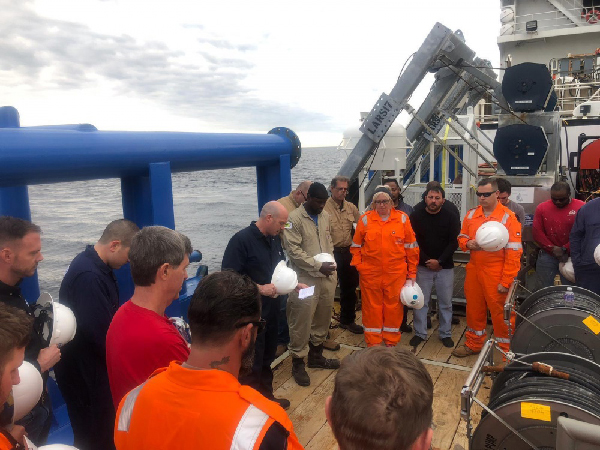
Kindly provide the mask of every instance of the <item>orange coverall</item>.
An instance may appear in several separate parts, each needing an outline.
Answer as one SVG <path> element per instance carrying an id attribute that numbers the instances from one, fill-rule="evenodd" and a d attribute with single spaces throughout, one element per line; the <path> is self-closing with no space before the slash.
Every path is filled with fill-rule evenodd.
<path id="1" fill-rule="evenodd" d="M 382 341 L 389 345 L 395 345 L 401 340 L 400 328 L 403 316 L 403 310 L 399 296 L 407 277 L 415 278 L 419 259 L 419 248 L 408 217 L 405 213 L 393 209 L 387 221 L 382 221 L 377 211 L 367 211 L 358 222 L 351 249 L 353 256 L 351 263 L 359 271 L 362 302 L 362 318 L 366 343 L 370 346 L 379 345 Z"/>
<path id="2" fill-rule="evenodd" d="M 466 346 L 475 351 L 480 351 L 486 339 L 487 309 L 490 311 L 495 337 L 501 348 L 505 351 L 509 350 L 508 328 L 504 320 L 503 309 L 507 293 L 498 293 L 498 284 L 508 288 L 520 270 L 520 260 L 523 252 L 521 240 L 521 225 L 512 211 L 498 203 L 493 212 L 486 218 L 480 205 L 466 213 L 458 240 L 461 251 L 470 251 L 470 259 L 466 267 L 466 275 L 464 289 L 467 305 L 467 321 Z M 478 228 L 484 223 L 490 221 L 496 221 L 505 225 L 509 233 L 509 241 L 505 248 L 494 252 L 490 252 L 481 250 L 471 251 L 466 246 L 468 241 L 474 239 Z"/>
<path id="3" fill-rule="evenodd" d="M 297 438 L 291 421 L 283 409 L 276 403 L 269 400 L 251 387 L 242 385 L 232 374 L 222 370 L 196 370 L 182 367 L 176 362 L 172 362 L 168 368 L 158 370 L 146 382 L 129 392 L 121 401 L 117 413 L 114 436 L 117 450 L 163 449 L 207 449 L 214 450 L 249 449 L 258 450 L 270 426 L 277 421 L 288 433 L 287 446 L 289 450 L 303 450 Z"/>

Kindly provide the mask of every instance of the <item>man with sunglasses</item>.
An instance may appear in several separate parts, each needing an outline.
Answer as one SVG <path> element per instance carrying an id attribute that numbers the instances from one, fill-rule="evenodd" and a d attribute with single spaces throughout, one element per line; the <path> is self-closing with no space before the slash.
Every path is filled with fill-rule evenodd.
<path id="1" fill-rule="evenodd" d="M 169 367 L 157 370 L 149 379 L 127 394 L 120 404 L 115 425 L 115 442 L 117 450 L 158 449 L 173 449 L 180 448 L 221 450 L 230 449 L 283 450 L 302 450 L 290 419 L 281 407 L 252 388 L 239 383 L 238 377 L 252 369 L 256 339 L 264 330 L 265 321 L 261 318 L 261 304 L 259 288 L 252 280 L 233 271 L 211 273 L 202 280 L 193 294 L 188 313 L 192 343 L 189 356 L 183 364 L 172 361 Z"/>
<path id="2" fill-rule="evenodd" d="M 284 206 L 289 213 L 297 208 L 304 203 L 307 199 L 307 193 L 312 181 L 306 180 L 301 182 L 295 190 L 291 191 L 289 195 L 276 200 Z"/>
<path id="3" fill-rule="evenodd" d="M 274 360 L 277 346 L 278 326 L 278 319 L 281 301 L 285 300 L 285 296 L 278 295 L 276 288 L 271 282 L 273 273 L 278 263 L 285 260 L 280 235 L 288 220 L 288 212 L 282 204 L 276 201 L 272 201 L 265 204 L 261 211 L 259 219 L 234 235 L 229 242 L 224 253 L 222 264 L 222 270 L 230 269 L 240 274 L 249 276 L 258 286 L 261 296 L 261 316 L 266 322 L 266 332 L 259 335 L 257 339 L 254 357 L 254 364 L 250 373 L 240 379 L 241 383 L 252 387 L 268 398 L 278 402 L 286 410 L 291 403 L 286 399 L 275 399 L 273 395 L 273 374 L 271 365 Z"/>
<path id="4" fill-rule="evenodd" d="M 535 211 L 532 229 L 534 242 L 541 248 L 536 264 L 536 273 L 541 288 L 553 285 L 555 277 L 559 272 L 559 263 L 564 262 L 568 259 L 570 251 L 569 235 L 574 224 L 577 213 L 585 203 L 577 199 L 571 199 L 570 186 L 565 181 L 560 181 L 553 184 L 550 190 L 551 199 L 539 204 Z M 572 284 L 561 275 L 560 275 L 562 284 Z"/>
<path id="5" fill-rule="evenodd" d="M 522 253 L 521 226 L 514 213 L 500 203 L 498 199 L 499 194 L 497 182 L 492 178 L 483 178 L 478 184 L 476 193 L 480 206 L 470 210 L 465 217 L 458 239 L 461 250 L 470 252 L 470 260 L 467 265 L 464 289 L 467 305 L 467 320 L 466 343 L 456 348 L 452 353 L 455 357 L 464 357 L 479 353 L 486 339 L 487 312 L 489 308 L 493 325 L 495 339 L 504 351 L 509 351 L 508 327 L 504 321 L 503 308 L 508 289 L 520 269 L 520 261 Z M 501 222 L 509 231 L 509 240 L 505 247 L 495 252 L 483 251 L 475 240 L 476 233 L 480 226 L 489 221 Z"/>

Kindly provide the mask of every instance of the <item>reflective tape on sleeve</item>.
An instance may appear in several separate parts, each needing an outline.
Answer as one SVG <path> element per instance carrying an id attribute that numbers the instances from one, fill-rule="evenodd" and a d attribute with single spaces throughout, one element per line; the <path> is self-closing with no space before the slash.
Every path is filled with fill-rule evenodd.
<path id="1" fill-rule="evenodd" d="M 470 219 L 472 219 L 476 210 L 477 209 L 472 209 L 472 211 L 471 209 L 467 215 L 467 218 Z"/>
<path id="2" fill-rule="evenodd" d="M 510 339 L 506 338 L 495 337 L 495 340 L 499 343 L 508 343 L 506 344 L 510 343 Z"/>
<path id="3" fill-rule="evenodd" d="M 407 216 L 403 214 L 402 217 L 402 223 L 406 223 Z"/>
<path id="4" fill-rule="evenodd" d="M 465 234 L 460 234 L 459 233 L 458 238 L 463 237 L 468 239 L 471 237 Z"/>
<path id="5" fill-rule="evenodd" d="M 523 248 L 521 243 L 515 242 L 510 242 L 504 247 L 508 249 L 519 250 Z"/>
<path id="6" fill-rule="evenodd" d="M 410 243 L 405 243 L 404 246 L 406 248 L 417 248 L 419 247 L 417 241 Z"/>
<path id="7" fill-rule="evenodd" d="M 362 220 L 364 226 L 368 226 L 367 225 L 368 220 L 366 215 L 363 215 Z"/>
<path id="8" fill-rule="evenodd" d="M 118 419 L 118 431 L 128 432 L 130 427 L 131 419 L 135 403 L 142 389 L 146 382 L 145 382 L 140 385 L 128 393 L 126 397 Z"/>
<path id="9" fill-rule="evenodd" d="M 510 217 L 508 213 L 505 213 L 501 221 L 502 224 L 505 225 L 509 217 Z"/>
<path id="10" fill-rule="evenodd" d="M 253 405 L 249 405 L 238 425 L 234 434 L 230 450 L 252 450 L 255 446 L 257 440 L 268 419 L 268 415 Z"/>
<path id="11" fill-rule="evenodd" d="M 362 245 L 357 244 L 353 242 L 351 245 L 351 247 L 358 248 L 362 247 Z"/>

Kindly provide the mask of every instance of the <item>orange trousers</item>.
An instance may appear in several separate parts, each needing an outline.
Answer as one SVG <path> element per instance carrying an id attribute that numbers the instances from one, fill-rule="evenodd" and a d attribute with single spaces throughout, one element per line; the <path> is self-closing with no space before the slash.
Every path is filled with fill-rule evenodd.
<path id="1" fill-rule="evenodd" d="M 510 341 L 508 337 L 508 327 L 504 320 L 504 305 L 507 294 L 498 292 L 498 286 L 500 282 L 502 273 L 495 268 L 488 265 L 480 269 L 469 263 L 466 268 L 466 275 L 464 289 L 467 304 L 466 311 L 467 319 L 466 346 L 477 352 L 481 350 L 486 340 L 487 310 L 489 309 L 492 321 L 495 338 L 502 350 L 508 351 L 510 347 Z M 510 325 L 514 333 L 514 313 Z"/>
<path id="2" fill-rule="evenodd" d="M 400 342 L 401 335 L 400 328 L 403 317 L 403 309 L 399 298 L 401 289 L 406 281 L 406 274 L 388 274 L 384 277 L 379 274 L 366 274 L 360 273 L 360 283 L 362 307 L 362 321 L 364 328 L 365 341 L 369 347 L 380 345 L 383 341 L 386 345 L 394 346 Z"/>

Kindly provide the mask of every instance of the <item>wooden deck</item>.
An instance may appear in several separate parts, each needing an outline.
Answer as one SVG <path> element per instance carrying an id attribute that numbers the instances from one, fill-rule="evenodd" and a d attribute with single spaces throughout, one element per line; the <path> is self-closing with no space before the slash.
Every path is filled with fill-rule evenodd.
<path id="1" fill-rule="evenodd" d="M 433 447 L 442 450 L 468 450 L 465 421 L 460 418 L 460 391 L 477 357 L 473 356 L 461 359 L 451 356 L 452 349 L 444 347 L 438 337 L 437 329 L 438 323 L 435 317 L 427 340 L 414 349 L 416 356 L 424 363 L 430 374 L 434 383 L 433 426 Z M 335 371 L 307 368 L 312 384 L 307 387 L 298 386 L 291 376 L 291 359 L 287 351 L 276 362 L 274 381 L 275 396 L 289 399 L 291 403 L 288 413 L 293 423 L 300 442 L 309 450 L 336 450 L 337 445 L 330 428 L 326 421 L 324 408 L 325 400 L 333 391 Z M 342 348 L 336 352 L 325 352 L 328 357 L 336 357 L 340 359 L 366 346 L 362 335 L 355 335 L 345 330 L 337 328 L 331 331 L 331 337 L 341 344 Z M 463 344 L 465 337 L 466 319 L 461 317 L 461 324 L 453 325 L 452 337 L 456 345 Z M 487 378 L 485 383 L 479 391 L 478 398 L 487 403 L 491 385 Z M 405 346 L 411 348 L 408 343 L 414 333 L 403 333 L 399 346 Z M 473 410 L 474 427 L 478 423 L 481 410 L 479 406 L 474 403 Z M 360 312 L 356 321 L 360 323 Z M 409 313 L 409 324 L 413 314 Z"/>

